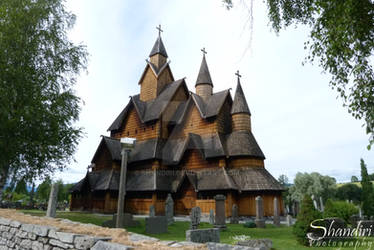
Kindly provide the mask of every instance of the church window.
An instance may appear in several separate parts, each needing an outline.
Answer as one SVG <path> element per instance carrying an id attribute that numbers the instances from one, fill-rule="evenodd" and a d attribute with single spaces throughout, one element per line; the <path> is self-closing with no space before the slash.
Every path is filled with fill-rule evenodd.
<path id="1" fill-rule="evenodd" d="M 130 133 L 128 132 L 130 131 L 127 131 L 127 135 L 128 137 Z"/>
<path id="2" fill-rule="evenodd" d="M 135 134 L 137 134 L 137 129 L 135 129 Z"/>
<path id="3" fill-rule="evenodd" d="M 152 124 L 151 129 L 154 130 L 154 126 Z"/>

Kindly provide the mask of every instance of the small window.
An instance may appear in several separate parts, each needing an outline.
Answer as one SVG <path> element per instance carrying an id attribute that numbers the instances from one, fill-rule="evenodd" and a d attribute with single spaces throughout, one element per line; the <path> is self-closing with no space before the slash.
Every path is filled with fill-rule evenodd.
<path id="1" fill-rule="evenodd" d="M 137 134 L 137 129 L 135 129 L 135 134 Z"/>
<path id="2" fill-rule="evenodd" d="M 130 133 L 128 132 L 130 131 L 127 131 L 127 135 L 128 137 Z"/>
<path id="3" fill-rule="evenodd" d="M 144 126 L 144 131 L 145 133 L 146 129 Z"/>
<path id="4" fill-rule="evenodd" d="M 154 126 L 152 124 L 151 129 L 154 130 Z"/>

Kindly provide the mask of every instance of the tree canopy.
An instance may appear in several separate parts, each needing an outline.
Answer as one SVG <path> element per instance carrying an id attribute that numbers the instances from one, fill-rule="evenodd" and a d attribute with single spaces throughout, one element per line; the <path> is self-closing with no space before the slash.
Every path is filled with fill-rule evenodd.
<path id="1" fill-rule="evenodd" d="M 71 160 L 82 132 L 81 128 L 75 126 L 74 122 L 78 119 L 80 108 L 80 98 L 76 96 L 73 88 L 77 76 L 82 69 L 86 69 L 87 53 L 85 45 L 75 45 L 68 39 L 67 31 L 73 27 L 75 20 L 75 16 L 64 9 L 63 0 L 1 0 L 0 5 L 0 146 L 1 150 L 0 159 L 0 195 L 7 178 L 24 178 L 29 179 L 46 176 L 55 171 L 63 169 Z"/>
<path id="2" fill-rule="evenodd" d="M 349 113 L 351 113 L 354 118 L 364 120 L 366 127 L 366 131 L 369 136 L 369 141 L 368 150 L 374 142 L 374 73 L 372 65 L 372 57 L 374 50 L 374 0 L 290 0 L 286 1 L 282 0 L 266 0 L 270 22 L 274 30 L 278 33 L 282 30 L 292 25 L 306 25 L 311 28 L 310 39 L 305 42 L 305 49 L 309 49 L 310 54 L 306 57 L 306 61 L 314 62 L 316 59 L 324 71 L 331 74 L 330 86 L 337 91 Z M 229 10 L 233 5 L 233 0 L 223 0 Z"/>
<path id="3" fill-rule="evenodd" d="M 367 167 L 363 159 L 360 159 L 361 175 L 362 196 L 361 198 L 362 202 L 362 208 L 365 215 L 369 216 L 373 216 L 374 214 L 374 193 L 373 186 L 372 182 L 371 182 L 367 171 Z"/>
<path id="4" fill-rule="evenodd" d="M 334 196 L 335 192 L 335 186 L 336 182 L 335 178 L 328 176 L 324 176 L 316 172 L 310 173 L 302 173 L 298 172 L 294 180 L 294 185 L 290 187 L 289 192 L 292 200 L 299 201 L 301 202 L 305 194 L 310 196 L 314 195 L 316 197 L 322 197 L 325 201 L 329 198 Z"/>

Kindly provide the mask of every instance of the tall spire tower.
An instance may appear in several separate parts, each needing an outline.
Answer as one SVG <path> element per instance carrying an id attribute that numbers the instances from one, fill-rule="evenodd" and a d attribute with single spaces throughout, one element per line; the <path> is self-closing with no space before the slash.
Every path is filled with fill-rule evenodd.
<path id="1" fill-rule="evenodd" d="M 213 85 L 209 71 L 206 60 L 205 56 L 207 53 L 204 47 L 201 51 L 203 52 L 203 57 L 198 75 L 195 86 L 196 90 L 196 94 L 200 96 L 205 100 L 206 100 L 212 95 L 213 91 Z"/>
<path id="2" fill-rule="evenodd" d="M 239 71 L 237 71 L 235 75 L 237 76 L 237 85 L 233 104 L 232 105 L 231 113 L 232 117 L 232 130 L 235 131 L 251 131 L 251 114 L 244 94 L 241 85 L 240 80 L 241 74 L 240 76 Z"/>
<path id="3" fill-rule="evenodd" d="M 141 77 L 139 83 L 141 86 L 140 96 L 140 100 L 144 102 L 150 101 L 156 98 L 164 88 L 167 84 L 173 82 L 174 80 L 169 64 L 167 60 L 168 56 L 165 47 L 161 38 L 161 31 L 162 33 L 161 25 L 155 28 L 158 29 L 158 36 L 154 45 L 149 55 L 149 60 L 146 60 L 147 64 Z"/>

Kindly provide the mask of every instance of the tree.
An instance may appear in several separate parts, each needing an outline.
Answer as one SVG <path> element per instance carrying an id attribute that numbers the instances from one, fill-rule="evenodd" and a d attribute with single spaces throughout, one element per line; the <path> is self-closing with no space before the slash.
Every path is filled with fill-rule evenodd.
<path id="1" fill-rule="evenodd" d="M 14 190 L 15 193 L 22 194 L 28 194 L 27 187 L 27 185 L 24 179 L 22 179 L 18 181 L 16 186 Z"/>
<path id="2" fill-rule="evenodd" d="M 351 178 L 351 182 L 359 182 L 358 178 L 356 176 L 352 176 Z"/>
<path id="3" fill-rule="evenodd" d="M 337 188 L 336 197 L 338 199 L 343 201 L 350 200 L 357 204 L 361 202 L 362 190 L 360 187 L 354 184 L 350 183 L 346 184 L 345 184 Z"/>
<path id="4" fill-rule="evenodd" d="M 44 202 L 48 201 L 52 183 L 51 179 L 48 176 L 37 188 L 36 195 L 37 199 Z"/>
<path id="5" fill-rule="evenodd" d="M 0 159 L 0 201 L 4 185 L 9 178 L 24 178 L 30 180 L 36 177 L 43 178 L 57 170 L 63 170 L 71 160 L 79 139 L 82 134 L 82 129 L 72 124 L 78 119 L 80 108 L 80 98 L 75 95 L 73 88 L 77 76 L 82 69 L 86 69 L 87 53 L 85 46 L 81 45 L 75 45 L 67 38 L 67 31 L 73 27 L 75 20 L 75 16 L 64 9 L 63 0 L 1 0 L 0 5 L 0 146 L 1 150 Z"/>
<path id="6" fill-rule="evenodd" d="M 334 196 L 335 192 L 335 188 L 336 180 L 329 176 L 324 176 L 316 172 L 310 173 L 302 173 L 298 172 L 294 180 L 294 185 L 290 187 L 289 192 L 292 200 L 298 201 L 302 200 L 305 194 L 310 196 L 314 195 L 316 197 L 322 197 L 324 201 L 329 198 Z"/>
<path id="7" fill-rule="evenodd" d="M 302 244 L 307 245 L 308 241 L 306 235 L 309 232 L 311 232 L 311 228 L 310 226 L 311 222 L 317 219 L 321 219 L 322 215 L 319 211 L 315 209 L 311 198 L 309 195 L 304 195 L 304 196 L 302 200 L 300 211 L 298 215 L 297 216 L 297 220 L 293 227 L 293 232 L 296 236 L 298 241 Z"/>
<path id="8" fill-rule="evenodd" d="M 314 62 L 318 58 L 319 64 L 325 72 L 329 72 L 332 76 L 330 82 L 330 86 L 337 91 L 342 99 L 345 106 L 355 119 L 362 119 L 366 125 L 366 131 L 369 136 L 369 141 L 368 150 L 374 142 L 374 72 L 371 57 L 374 51 L 374 0 L 296 0 L 291 1 L 277 0 L 266 0 L 268 11 L 268 15 L 273 28 L 277 33 L 290 26 L 305 25 L 311 27 L 310 40 L 306 42 L 304 48 L 309 49 L 310 53 L 306 58 L 306 61 Z M 233 5 L 232 0 L 223 0 L 229 10 Z"/>
<path id="9" fill-rule="evenodd" d="M 278 177 L 278 182 L 284 187 L 286 187 L 288 185 L 289 181 L 287 176 L 283 174 Z"/>
<path id="10" fill-rule="evenodd" d="M 365 215 L 370 216 L 374 215 L 374 194 L 373 185 L 369 178 L 366 165 L 363 159 L 361 157 L 360 161 L 361 171 L 361 175 L 362 195 L 362 209 Z"/>
<path id="11" fill-rule="evenodd" d="M 333 218 L 335 217 L 343 219 L 348 225 L 350 222 L 349 220 L 352 215 L 358 214 L 358 210 L 355 205 L 352 204 L 345 201 L 333 201 L 329 199 L 328 199 L 325 206 L 325 209 L 323 214 L 325 218 Z"/>

